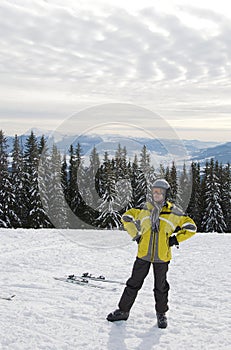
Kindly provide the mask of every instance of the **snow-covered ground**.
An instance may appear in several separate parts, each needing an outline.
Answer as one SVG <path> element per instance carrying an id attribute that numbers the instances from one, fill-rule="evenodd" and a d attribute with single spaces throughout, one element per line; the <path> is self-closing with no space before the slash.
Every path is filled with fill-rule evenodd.
<path id="1" fill-rule="evenodd" d="M 231 314 L 230 299 L 231 283 L 230 262 L 231 234 L 198 234 L 191 239 L 182 243 L 180 249 L 173 249 L 173 259 L 170 265 L 168 277 L 171 287 L 167 329 L 158 329 L 156 325 L 152 288 L 153 278 L 151 269 L 131 311 L 129 320 L 125 322 L 109 323 L 106 319 L 107 314 L 116 308 L 124 286 L 116 285 L 116 291 L 111 290 L 112 285 L 102 284 L 109 288 L 104 290 L 70 284 L 54 280 L 52 276 L 62 276 L 67 274 L 89 272 L 98 275 L 102 274 L 109 278 L 125 281 L 129 277 L 135 257 L 137 247 L 123 231 L 86 231 L 34 230 L 8 230 L 0 229 L 0 236 L 0 296 L 16 295 L 12 301 L 0 300 L 0 350 L 50 349 L 57 350 L 102 350 L 106 349 L 115 350 L 179 350 L 231 349 Z"/>

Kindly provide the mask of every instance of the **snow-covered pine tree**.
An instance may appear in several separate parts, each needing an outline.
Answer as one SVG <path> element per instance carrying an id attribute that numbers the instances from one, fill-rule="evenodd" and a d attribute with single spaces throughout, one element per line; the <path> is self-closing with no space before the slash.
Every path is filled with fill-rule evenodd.
<path id="1" fill-rule="evenodd" d="M 116 189 L 115 187 L 116 192 L 117 202 L 120 208 L 119 210 L 121 214 L 122 214 L 131 207 L 132 197 L 132 191 L 130 173 L 129 175 L 127 164 L 127 152 L 126 147 L 123 147 L 123 149 L 119 143 L 117 150 L 115 154 L 115 165 L 116 185 Z"/>
<path id="2" fill-rule="evenodd" d="M 152 188 L 153 184 L 157 178 L 157 174 L 156 174 L 154 166 L 150 165 L 150 166 L 147 182 L 147 190 L 146 201 L 152 201 Z"/>
<path id="3" fill-rule="evenodd" d="M 84 228 L 84 222 L 81 220 L 84 220 L 84 209 L 85 211 L 84 203 L 84 199 L 83 201 L 84 196 L 82 192 L 85 190 L 84 181 L 84 177 L 83 173 L 84 171 L 83 166 L 83 162 L 81 152 L 81 147 L 79 143 L 78 143 L 75 150 L 71 144 L 70 151 L 70 157 L 69 178 L 68 185 L 69 201 L 69 205 L 72 211 L 75 215 L 77 220 L 72 224 L 71 216 L 68 220 L 70 223 L 72 228 Z M 75 227 L 72 227 L 74 225 Z"/>
<path id="4" fill-rule="evenodd" d="M 74 211 L 77 216 L 77 217 L 81 219 L 80 223 L 80 227 L 83 228 L 86 226 L 84 224 L 85 220 L 85 207 L 86 207 L 84 199 L 85 198 L 87 197 L 86 168 L 84 168 L 84 161 L 82 155 L 82 149 L 80 143 L 78 143 L 76 149 L 77 172 L 77 196 L 76 198 Z"/>
<path id="5" fill-rule="evenodd" d="M 129 198 L 130 198 L 128 208 L 126 209 L 130 209 L 133 205 L 133 192 L 132 181 L 132 177 L 133 171 L 131 162 L 130 159 L 127 163 L 127 173 L 130 189 L 131 193 L 130 191 Z"/>
<path id="6" fill-rule="evenodd" d="M 203 171 L 201 175 L 201 191 L 200 202 L 201 218 L 199 228 L 200 231 L 202 231 L 202 216 L 205 211 L 206 207 L 205 199 L 205 195 L 207 183 L 207 181 L 209 174 L 209 161 L 207 160 L 203 169 Z"/>
<path id="7" fill-rule="evenodd" d="M 125 146 L 122 148 L 122 167 L 125 174 L 127 174 L 128 171 L 127 166 L 127 150 Z"/>
<path id="8" fill-rule="evenodd" d="M 90 154 L 89 158 L 90 162 L 89 166 L 87 170 L 87 177 L 86 181 L 88 178 L 87 184 L 87 188 L 88 192 L 87 195 L 88 199 L 87 203 L 91 208 L 96 209 L 98 202 L 99 198 L 98 189 L 97 182 L 98 184 L 97 177 L 100 166 L 100 160 L 99 155 L 95 146 L 94 146 Z"/>
<path id="9" fill-rule="evenodd" d="M 97 172 L 96 179 L 96 186 L 97 192 L 99 196 L 99 198 L 103 198 L 104 192 L 105 192 L 106 184 L 107 179 L 105 173 L 105 168 L 108 166 L 110 166 L 110 163 L 108 153 L 109 152 L 105 151 L 103 161 L 99 168 Z"/>
<path id="10" fill-rule="evenodd" d="M 171 189 L 170 200 L 175 203 L 178 204 L 179 202 L 179 200 L 177 196 L 178 192 L 178 186 L 177 171 L 174 160 L 172 163 L 172 165 L 169 174 L 168 180 L 167 181 L 169 182 Z"/>
<path id="11" fill-rule="evenodd" d="M 84 181 L 85 183 L 85 195 L 84 202 L 85 200 L 84 210 L 84 221 L 88 224 L 94 226 L 95 226 L 95 220 L 97 219 L 98 215 L 97 209 L 99 202 L 99 196 L 98 179 L 100 164 L 100 160 L 99 155 L 95 146 L 94 146 L 90 154 L 89 159 L 90 163 L 88 168 L 85 169 Z"/>
<path id="12" fill-rule="evenodd" d="M 52 180 L 51 179 L 52 173 L 50 170 L 50 157 L 48 148 L 46 140 L 43 134 L 38 145 L 39 162 L 38 163 L 38 180 L 39 198 L 41 201 L 42 205 L 42 209 L 40 215 L 41 217 L 42 227 L 47 228 L 53 227 L 53 225 L 49 217 L 49 193 L 50 195 L 49 187 Z"/>
<path id="13" fill-rule="evenodd" d="M 63 191 L 61 180 L 62 176 L 61 170 L 62 166 L 61 161 L 61 156 L 58 150 L 56 145 L 53 145 L 52 150 L 50 166 L 50 170 L 51 178 L 49 182 L 50 186 L 48 194 L 49 202 L 48 201 L 49 207 L 49 215 L 52 219 L 53 224 L 57 228 L 68 228 L 69 226 L 68 218 L 66 201 L 64 196 Z"/>
<path id="14" fill-rule="evenodd" d="M 118 147 L 115 153 L 115 166 L 116 176 L 118 179 L 122 179 L 125 178 L 128 172 L 127 169 L 127 151 L 125 146 L 122 148 L 120 144 L 118 144 Z"/>
<path id="15" fill-rule="evenodd" d="M 102 228 L 113 229 L 114 227 L 119 228 L 121 225 L 121 216 L 119 212 L 119 205 L 117 201 L 116 192 L 116 181 L 115 162 L 113 158 L 110 162 L 107 156 L 105 153 L 104 160 L 105 160 L 100 170 L 100 179 L 99 183 L 101 188 L 100 189 L 101 196 L 102 200 L 98 208 L 99 215 L 96 220 L 96 226 Z"/>
<path id="16" fill-rule="evenodd" d="M 220 180 L 217 175 L 217 167 L 214 163 L 214 159 L 211 159 L 210 161 L 207 175 L 205 179 L 205 194 L 204 192 L 205 208 L 202 214 L 202 227 L 203 231 L 208 232 L 217 232 L 221 233 L 226 231 L 226 227 L 224 215 L 222 209 L 220 202 L 221 198 L 221 187 Z"/>
<path id="17" fill-rule="evenodd" d="M 24 195 L 23 180 L 24 176 L 23 167 L 23 156 L 22 151 L 20 145 L 19 139 L 17 135 L 16 134 L 14 140 L 13 144 L 12 157 L 11 176 L 11 180 L 12 188 L 14 195 L 14 203 L 12 203 L 12 206 L 17 218 L 16 222 L 13 225 L 13 227 L 21 227 L 22 225 L 23 213 L 25 209 L 24 202 Z"/>
<path id="18" fill-rule="evenodd" d="M 120 143 L 119 142 L 118 147 L 115 153 L 115 169 L 117 178 L 123 178 L 124 172 L 125 168 L 124 170 L 122 164 L 123 153 L 122 148 Z"/>
<path id="19" fill-rule="evenodd" d="M 39 151 L 38 146 L 37 140 L 32 130 L 30 136 L 26 139 L 24 158 L 24 179 L 25 199 L 26 209 L 24 213 L 24 222 L 23 227 L 30 228 L 39 228 L 43 227 L 44 221 L 43 223 L 45 213 L 42 204 L 39 191 L 38 178 Z"/>
<path id="20" fill-rule="evenodd" d="M 166 166 L 165 171 L 165 179 L 169 184 L 171 180 L 170 177 L 170 170 L 169 166 Z"/>
<path id="21" fill-rule="evenodd" d="M 187 209 L 191 195 L 192 186 L 190 180 L 188 173 L 187 174 L 186 164 L 184 162 L 183 166 L 183 169 L 180 175 L 179 181 L 178 194 L 178 201 L 177 203 L 182 210 L 184 211 Z"/>
<path id="22" fill-rule="evenodd" d="M 148 185 L 151 190 L 153 184 L 157 178 L 157 176 L 154 166 L 151 165 L 150 168 L 150 172 L 149 174 Z"/>
<path id="23" fill-rule="evenodd" d="M 77 173 L 78 169 L 77 164 L 76 153 L 74 149 L 73 145 L 71 145 L 69 151 L 70 160 L 69 161 L 69 168 L 68 187 L 68 204 L 73 214 L 75 209 L 76 211 L 76 205 L 75 201 L 78 195 L 77 178 Z M 77 223 L 74 224 L 74 227 L 71 224 L 71 228 L 77 228 L 80 226 L 77 219 Z M 72 217 L 71 212 L 67 220 L 71 223 L 72 221 Z"/>
<path id="24" fill-rule="evenodd" d="M 191 195 L 190 198 L 187 210 L 187 214 L 194 220 L 199 230 L 201 229 L 200 225 L 201 221 L 202 206 L 201 197 L 201 191 L 200 170 L 200 164 L 195 162 L 191 162 L 190 177 L 190 182 L 192 185 Z"/>
<path id="25" fill-rule="evenodd" d="M 134 185 L 133 192 L 133 200 L 132 202 L 136 205 L 134 206 L 138 207 L 142 208 L 145 204 L 147 200 L 148 194 L 148 188 L 150 192 L 150 182 L 149 184 L 150 178 L 151 169 L 150 162 L 150 156 L 147 150 L 147 149 L 146 145 L 144 145 L 141 151 L 140 155 L 140 159 L 139 161 L 140 165 L 138 167 L 137 157 L 135 156 L 133 163 L 133 171 L 132 188 Z"/>
<path id="26" fill-rule="evenodd" d="M 76 154 L 75 154 L 73 145 L 71 145 L 69 151 L 70 159 L 69 164 L 70 162 L 69 169 L 68 188 L 68 197 L 69 203 L 68 203 L 73 212 L 75 204 L 75 199 L 77 195 L 77 165 Z"/>
<path id="27" fill-rule="evenodd" d="M 143 208 L 146 202 L 148 193 L 148 186 L 146 177 L 142 170 L 138 167 L 136 174 L 137 174 L 137 178 L 132 182 L 134 183 L 136 182 L 135 186 L 136 200 L 136 207 Z M 134 175 L 132 176 L 135 176 L 135 172 Z M 133 193 L 134 195 L 134 190 Z"/>
<path id="28" fill-rule="evenodd" d="M 222 184 L 221 189 L 221 204 L 224 215 L 226 226 L 226 232 L 227 232 L 231 233 L 231 168 L 229 162 L 227 165 L 223 166 L 223 167 L 220 172 L 221 172 L 221 180 Z"/>
<path id="29" fill-rule="evenodd" d="M 62 160 L 61 171 L 61 183 L 64 196 L 65 199 L 68 206 L 69 201 L 68 196 L 68 167 L 65 153 Z"/>
<path id="30" fill-rule="evenodd" d="M 140 168 L 143 173 L 148 181 L 150 174 L 150 155 L 147 149 L 146 145 L 145 144 L 141 150 L 140 157 Z"/>
<path id="31" fill-rule="evenodd" d="M 166 176 L 166 170 L 163 164 L 161 163 L 159 167 L 159 172 L 158 170 L 157 177 L 160 178 L 165 178 Z"/>
<path id="32" fill-rule="evenodd" d="M 132 199 L 131 206 L 134 207 L 138 207 L 140 202 L 140 198 L 141 196 L 138 178 L 139 178 L 139 173 L 138 158 L 136 154 L 135 154 L 131 169 L 131 173 L 130 178 L 131 178 L 132 194 Z M 141 199 L 142 202 L 145 202 L 146 197 L 145 195 L 144 199 Z"/>
<path id="33" fill-rule="evenodd" d="M 10 177 L 8 170 L 8 163 L 7 144 L 7 140 L 2 130 L 0 130 L 0 227 L 16 227 L 20 226 L 20 220 L 17 215 L 14 209 L 16 204 L 15 201 L 15 194 L 14 194 Z"/>

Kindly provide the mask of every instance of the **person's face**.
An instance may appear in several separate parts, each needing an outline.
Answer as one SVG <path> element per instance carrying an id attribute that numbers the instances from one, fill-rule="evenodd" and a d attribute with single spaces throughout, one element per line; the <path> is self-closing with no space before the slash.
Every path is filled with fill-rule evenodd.
<path id="1" fill-rule="evenodd" d="M 159 203 L 164 201 L 165 197 L 165 191 L 164 189 L 155 187 L 155 188 L 152 189 L 152 194 L 154 202 L 155 202 Z"/>

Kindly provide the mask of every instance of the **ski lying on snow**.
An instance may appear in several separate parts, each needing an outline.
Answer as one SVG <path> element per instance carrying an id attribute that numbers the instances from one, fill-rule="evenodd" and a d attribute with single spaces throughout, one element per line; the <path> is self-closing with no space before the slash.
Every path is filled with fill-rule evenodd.
<path id="1" fill-rule="evenodd" d="M 69 275 L 69 277 L 83 278 L 83 279 L 102 282 L 114 283 L 122 285 L 125 285 L 125 283 L 120 281 L 114 280 L 112 280 L 108 279 L 101 275 L 97 277 L 96 277 L 89 273 L 83 273 L 82 276 L 78 275 Z"/>
<path id="2" fill-rule="evenodd" d="M 90 283 L 89 282 L 89 281 L 82 278 L 77 278 L 74 276 L 69 276 L 67 277 L 54 277 L 55 280 L 57 280 L 69 283 L 81 285 L 95 288 L 104 289 L 104 287 Z"/>
<path id="3" fill-rule="evenodd" d="M 111 289 L 109 289 L 106 287 L 96 284 L 95 284 L 88 280 L 81 277 L 82 278 L 79 278 L 73 275 L 71 275 L 67 277 L 54 277 L 55 280 L 57 280 L 65 282 L 79 285 L 83 286 L 92 287 L 90 288 L 104 289 L 113 291 L 117 290 L 115 288 Z"/>
<path id="4" fill-rule="evenodd" d="M 1 296 L 0 295 L 0 299 L 4 300 L 8 300 L 9 301 L 13 300 L 13 299 L 15 296 L 16 295 L 12 295 L 7 297 Z"/>

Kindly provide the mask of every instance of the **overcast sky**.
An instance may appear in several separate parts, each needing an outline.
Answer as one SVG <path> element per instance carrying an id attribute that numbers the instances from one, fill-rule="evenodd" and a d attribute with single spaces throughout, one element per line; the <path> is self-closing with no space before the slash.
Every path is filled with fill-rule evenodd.
<path id="1" fill-rule="evenodd" d="M 112 103 L 124 104 L 129 103 L 149 110 L 161 116 L 169 127 L 174 128 L 178 136 L 183 139 L 193 139 L 223 141 L 231 141 L 231 4 L 227 1 L 197 1 L 175 0 L 158 2 L 145 0 L 138 1 L 100 0 L 89 1 L 61 0 L 1 0 L 0 5 L 0 127 L 9 135 L 20 134 L 33 127 L 53 130 L 58 127 L 60 131 L 70 116 L 86 108 Z M 81 112 L 77 123 L 82 128 L 81 132 L 90 127 L 97 132 L 104 131 L 97 126 L 102 121 L 90 113 L 89 117 L 81 118 Z M 148 117 L 139 115 L 145 130 L 156 127 Z M 124 114 L 124 122 L 135 127 L 136 121 L 133 116 Z M 113 127 L 111 131 L 117 133 L 123 129 L 122 122 L 119 128 Z M 109 114 L 106 122 L 117 122 Z M 78 125 L 72 132 L 78 133 Z"/>

